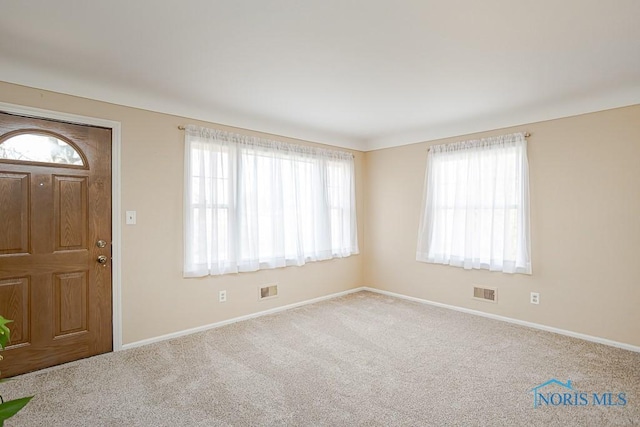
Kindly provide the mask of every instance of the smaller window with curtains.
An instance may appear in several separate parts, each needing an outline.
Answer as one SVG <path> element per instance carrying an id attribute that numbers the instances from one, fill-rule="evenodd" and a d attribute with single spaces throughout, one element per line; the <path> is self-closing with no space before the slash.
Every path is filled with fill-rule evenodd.
<path id="1" fill-rule="evenodd" d="M 485 269 L 502 272 L 531 274 L 529 207 L 529 187 L 527 145 L 524 134 L 518 133 L 496 137 L 451 144 L 431 146 L 428 152 L 424 194 L 418 237 L 416 259 L 423 262 L 443 264 L 471 269 Z"/>

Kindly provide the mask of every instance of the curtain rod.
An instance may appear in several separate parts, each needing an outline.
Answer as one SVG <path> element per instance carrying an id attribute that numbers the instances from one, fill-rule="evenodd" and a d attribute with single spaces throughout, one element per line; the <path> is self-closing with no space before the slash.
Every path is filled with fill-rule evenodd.
<path id="1" fill-rule="evenodd" d="M 523 134 L 525 138 L 527 138 L 531 136 L 532 134 L 529 132 L 524 132 L 524 134 Z M 431 151 L 432 147 L 433 146 L 429 146 L 427 149 L 427 151 Z"/>
<path id="2" fill-rule="evenodd" d="M 178 128 L 180 130 L 184 130 L 187 128 L 183 125 L 179 125 Z M 524 137 L 527 138 L 531 136 L 531 133 L 527 132 L 525 134 L 524 132 Z"/>

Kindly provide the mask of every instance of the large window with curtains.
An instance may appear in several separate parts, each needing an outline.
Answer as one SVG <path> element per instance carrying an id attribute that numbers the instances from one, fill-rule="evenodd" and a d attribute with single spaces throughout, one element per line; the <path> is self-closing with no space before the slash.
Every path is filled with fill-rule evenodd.
<path id="1" fill-rule="evenodd" d="M 188 125 L 185 131 L 185 198 L 184 277 L 195 277 L 241 272 L 303 264 L 307 262 L 348 256 L 358 253 L 355 200 L 354 156 L 349 153 L 299 145 L 289 144 Z"/>
<path id="2" fill-rule="evenodd" d="M 442 145 L 431 146 L 428 152 L 424 195 L 417 247 L 417 261 L 444 264 L 471 269 L 485 269 L 502 272 L 531 274 L 529 219 L 529 187 L 527 145 L 524 135 L 520 133 L 497 137 Z"/>

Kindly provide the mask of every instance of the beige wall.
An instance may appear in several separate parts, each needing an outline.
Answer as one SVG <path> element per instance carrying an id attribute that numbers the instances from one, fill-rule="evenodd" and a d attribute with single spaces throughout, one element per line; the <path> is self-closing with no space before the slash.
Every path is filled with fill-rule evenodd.
<path id="1" fill-rule="evenodd" d="M 529 142 L 533 276 L 466 270 L 414 261 L 427 148 L 430 144 L 458 141 L 472 137 L 461 137 L 364 153 L 355 152 L 360 255 L 297 267 L 198 279 L 182 279 L 182 249 L 183 133 L 176 126 L 192 123 L 245 133 L 249 131 L 13 85 L 0 82 L 0 102 L 4 102 L 122 122 L 122 210 L 137 210 L 138 225 L 122 227 L 122 280 L 123 340 L 125 344 L 358 287 L 366 286 L 533 322 L 640 346 L 640 166 L 640 106 L 636 106 L 473 135 L 477 137 L 520 131 L 532 132 Z M 470 299 L 473 284 L 499 287 L 499 303 L 494 305 Z M 257 302 L 257 285 L 275 282 L 281 286 L 279 298 Z M 528 303 L 531 290 L 541 293 L 540 306 Z M 229 302 L 217 303 L 217 292 L 226 288 Z"/>
<path id="2" fill-rule="evenodd" d="M 640 105 L 467 136 L 374 151 L 366 153 L 365 190 L 365 234 L 367 241 L 364 284 L 393 292 L 537 323 L 639 346 L 640 340 Z M 415 252 L 428 145 L 508 133 L 516 131 L 532 132 L 528 145 L 531 199 L 532 275 L 513 275 L 415 262 Z M 473 300 L 471 290 L 473 284 L 498 287 L 499 303 L 494 304 Z M 540 293 L 540 305 L 529 304 L 529 294 L 533 291 Z"/>
<path id="3" fill-rule="evenodd" d="M 178 130 L 177 126 L 192 123 L 245 133 L 245 131 L 193 120 L 8 84 L 0 81 L 0 102 L 8 103 L 117 121 L 122 123 L 122 217 L 125 210 L 137 210 L 137 226 L 122 226 L 122 286 L 123 340 L 125 344 L 313 298 L 361 286 L 363 255 L 343 259 L 312 263 L 303 266 L 199 279 L 182 279 L 183 131 Z M 357 211 L 363 212 L 363 153 L 354 151 L 356 163 Z M 257 286 L 265 283 L 279 283 L 279 298 L 258 302 Z M 218 303 L 218 290 L 227 290 L 227 303 Z M 363 223 L 359 222 L 359 237 L 362 241 Z M 279 137 L 282 141 L 301 142 Z"/>

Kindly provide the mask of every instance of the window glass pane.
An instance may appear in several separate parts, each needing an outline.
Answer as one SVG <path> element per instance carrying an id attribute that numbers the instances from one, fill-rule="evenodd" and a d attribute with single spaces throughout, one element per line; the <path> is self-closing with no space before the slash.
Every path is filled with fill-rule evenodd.
<path id="1" fill-rule="evenodd" d="M 19 160 L 17 161 L 51 163 L 69 165 L 84 165 L 81 157 L 77 151 L 67 143 L 51 135 L 39 134 L 21 134 L 10 138 L 0 144 L 0 159 Z"/>

